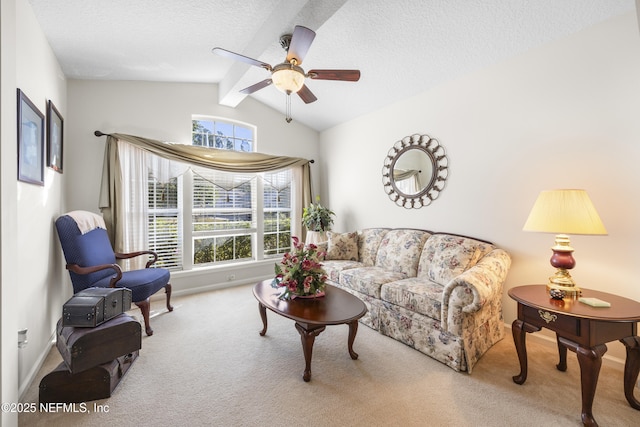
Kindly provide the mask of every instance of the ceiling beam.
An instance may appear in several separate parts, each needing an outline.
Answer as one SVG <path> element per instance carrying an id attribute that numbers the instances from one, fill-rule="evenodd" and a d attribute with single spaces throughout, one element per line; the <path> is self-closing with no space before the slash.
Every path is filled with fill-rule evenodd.
<path id="1" fill-rule="evenodd" d="M 302 2 L 298 0 L 282 0 L 272 13 L 265 21 L 261 28 L 256 31 L 253 38 L 242 52 L 236 52 L 257 60 L 273 43 L 278 41 L 280 37 L 287 28 L 292 30 L 295 25 L 303 25 L 315 31 L 319 28 L 338 10 L 349 0 L 332 0 L 320 2 L 309 0 Z M 250 70 L 250 66 L 236 61 L 231 67 L 223 79 L 218 85 L 219 104 L 231 107 L 235 107 L 245 99 L 246 95 L 239 92 L 247 85 L 240 83 Z M 319 7 L 318 3 L 322 3 L 322 7 Z"/>

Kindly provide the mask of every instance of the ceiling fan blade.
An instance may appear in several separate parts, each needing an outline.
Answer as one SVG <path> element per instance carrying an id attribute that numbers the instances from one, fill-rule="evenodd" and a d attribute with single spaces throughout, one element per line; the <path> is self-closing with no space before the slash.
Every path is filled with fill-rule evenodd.
<path id="1" fill-rule="evenodd" d="M 355 82 L 360 79 L 360 70 L 310 70 L 307 74 L 309 78 L 313 79 L 324 80 L 330 80 L 351 81 Z"/>
<path id="2" fill-rule="evenodd" d="M 307 104 L 311 103 L 317 100 L 316 96 L 312 93 L 306 85 L 303 85 L 302 87 L 297 93 L 302 100 Z"/>
<path id="3" fill-rule="evenodd" d="M 316 33 L 312 30 L 303 26 L 295 26 L 292 36 L 286 59 L 289 62 L 294 59 L 296 60 L 296 65 L 300 65 L 307 53 L 316 35 Z"/>
<path id="4" fill-rule="evenodd" d="M 240 93 L 247 94 L 247 95 L 255 92 L 259 90 L 272 84 L 272 82 L 271 78 L 269 78 L 262 81 L 252 85 L 240 91 Z"/>
<path id="5" fill-rule="evenodd" d="M 248 64 L 264 68 L 270 71 L 272 69 L 271 65 L 243 55 L 233 52 L 227 50 L 222 48 L 217 47 L 212 49 L 212 52 L 224 57 L 244 62 Z"/>

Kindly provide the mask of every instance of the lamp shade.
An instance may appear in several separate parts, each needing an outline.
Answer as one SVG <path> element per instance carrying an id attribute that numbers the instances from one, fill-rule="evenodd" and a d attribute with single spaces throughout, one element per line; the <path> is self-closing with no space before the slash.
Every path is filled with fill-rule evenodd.
<path id="1" fill-rule="evenodd" d="M 607 232 L 595 208 L 585 190 L 573 189 L 542 191 L 539 195 L 523 228 L 524 231 L 531 231 L 568 234 L 597 235 L 606 235 Z"/>
<path id="2" fill-rule="evenodd" d="M 289 64 L 280 64 L 274 68 L 271 79 L 275 87 L 282 92 L 289 94 L 298 92 L 304 84 L 305 76 L 300 67 Z"/>

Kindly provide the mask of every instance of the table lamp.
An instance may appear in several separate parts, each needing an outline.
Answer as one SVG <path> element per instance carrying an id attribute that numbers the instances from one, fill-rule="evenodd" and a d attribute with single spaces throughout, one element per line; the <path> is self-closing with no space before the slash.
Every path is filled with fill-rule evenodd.
<path id="1" fill-rule="evenodd" d="M 523 228 L 524 231 L 533 231 L 551 233 L 556 233 L 555 244 L 551 249 L 553 253 L 550 261 L 551 265 L 557 269 L 555 274 L 549 278 L 547 286 L 548 291 L 556 290 L 568 297 L 576 298 L 582 293 L 573 280 L 568 270 L 572 269 L 576 263 L 572 254 L 574 250 L 570 245 L 570 240 L 568 234 L 597 235 L 607 235 L 606 230 L 597 212 L 585 190 L 571 189 L 562 189 L 560 190 L 542 191 L 538 197 Z"/>

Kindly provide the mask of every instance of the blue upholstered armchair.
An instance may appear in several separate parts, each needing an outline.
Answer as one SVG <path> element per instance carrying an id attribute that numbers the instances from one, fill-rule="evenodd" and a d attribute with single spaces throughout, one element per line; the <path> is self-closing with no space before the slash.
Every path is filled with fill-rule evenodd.
<path id="1" fill-rule="evenodd" d="M 130 289 L 132 293 L 132 300 L 140 309 L 144 319 L 146 332 L 149 336 L 153 334 L 149 319 L 150 309 L 150 296 L 164 287 L 166 295 L 166 304 L 168 311 L 174 310 L 170 303 L 171 290 L 170 279 L 170 272 L 162 268 L 149 268 L 157 259 L 157 253 L 150 251 L 142 251 L 124 254 L 113 252 L 102 216 L 93 213 L 82 211 L 73 211 L 59 217 L 55 223 L 73 286 L 74 294 L 89 287 L 121 287 Z M 146 255 L 150 257 L 144 269 L 128 271 L 122 271 L 116 260 L 136 257 Z"/>

